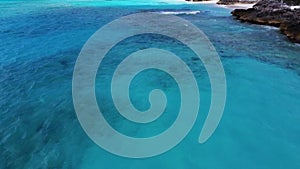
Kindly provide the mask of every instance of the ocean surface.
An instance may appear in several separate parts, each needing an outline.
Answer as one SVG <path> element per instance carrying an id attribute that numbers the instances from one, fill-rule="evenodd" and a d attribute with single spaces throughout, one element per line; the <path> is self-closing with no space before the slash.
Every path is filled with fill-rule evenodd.
<path id="1" fill-rule="evenodd" d="M 0 169 L 69 169 L 73 168 L 88 169 L 252 169 L 300 169 L 300 45 L 291 43 L 275 28 L 241 23 L 230 16 L 230 9 L 221 8 L 211 4 L 187 4 L 160 0 L 62 1 L 6 1 L 0 0 Z M 106 24 L 122 16 L 145 11 L 157 12 L 165 14 L 174 14 L 193 23 L 205 33 L 216 49 L 222 61 L 225 70 L 227 83 L 227 100 L 223 117 L 213 136 L 204 144 L 198 144 L 198 137 L 208 112 L 211 97 L 210 85 L 207 73 L 201 62 L 173 41 L 152 35 L 136 36 L 121 42 L 108 55 L 103 66 L 98 71 L 96 81 L 96 91 L 98 104 L 107 120 L 115 129 L 129 136 L 146 137 L 160 133 L 169 127 L 176 118 L 179 106 L 179 90 L 174 80 L 166 73 L 154 69 L 140 73 L 132 82 L 131 91 L 133 105 L 142 110 L 149 108 L 148 95 L 153 88 L 159 88 L 165 91 L 169 103 L 163 116 L 157 121 L 146 125 L 133 124 L 120 117 L 112 102 L 108 86 L 110 74 L 122 59 L 134 51 L 150 47 L 165 48 L 178 54 L 190 68 L 197 79 L 201 96 L 200 110 L 196 123 L 185 139 L 170 151 L 155 157 L 142 159 L 130 159 L 113 155 L 94 144 L 81 127 L 76 115 L 72 100 L 72 78 L 74 65 L 81 49 L 90 36 L 97 30 Z"/>

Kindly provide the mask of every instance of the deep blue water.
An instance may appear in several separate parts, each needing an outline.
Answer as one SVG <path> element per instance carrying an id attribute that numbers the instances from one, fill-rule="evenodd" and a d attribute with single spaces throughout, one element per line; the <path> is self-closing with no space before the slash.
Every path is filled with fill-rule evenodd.
<path id="1" fill-rule="evenodd" d="M 121 6 L 109 5 L 97 5 L 81 3 L 56 3 L 13 1 L 0 1 L 0 8 L 0 139 L 0 169 L 15 168 L 92 168 L 114 169 L 121 168 L 142 169 L 146 168 L 179 169 L 185 168 L 198 169 L 248 168 L 271 169 L 300 169 L 300 163 L 300 75 L 300 46 L 289 42 L 285 36 L 280 34 L 278 30 L 268 27 L 237 22 L 230 15 L 230 10 L 209 5 L 172 5 L 163 3 L 158 7 L 157 4 L 132 6 L 126 3 Z M 175 44 L 168 43 L 169 50 L 181 53 L 181 57 L 191 68 L 198 81 L 201 95 L 201 108 L 195 126 L 186 138 L 172 150 L 156 157 L 145 159 L 127 159 L 110 154 L 93 143 L 84 132 L 77 120 L 72 101 L 72 77 L 74 65 L 81 48 L 89 37 L 103 25 L 122 16 L 143 11 L 190 11 L 201 11 L 194 15 L 182 14 L 178 16 L 188 20 L 204 31 L 215 47 L 222 60 L 227 79 L 227 102 L 223 118 L 214 135 L 204 144 L 198 144 L 198 136 L 206 116 L 210 101 L 210 86 L 206 72 L 199 60 L 195 60 L 192 55 L 186 53 Z M 118 116 L 108 96 L 101 94 L 97 89 L 105 87 L 106 74 L 99 70 L 96 81 L 98 101 L 111 125 L 123 133 L 133 136 L 147 136 L 162 132 L 174 121 L 178 107 L 178 89 L 173 79 L 163 72 L 151 71 L 143 72 L 134 79 L 131 92 L 133 96 L 132 100 L 139 109 L 146 109 L 149 105 L 146 99 L 151 88 L 160 88 L 164 90 L 172 104 L 167 108 L 164 116 L 156 123 L 141 127 L 126 121 Z M 108 70 L 112 71 L 118 60 L 134 50 L 155 45 L 161 47 L 169 40 L 148 36 L 130 38 L 113 51 L 111 55 L 121 56 L 112 60 L 108 56 L 106 61 Z"/>

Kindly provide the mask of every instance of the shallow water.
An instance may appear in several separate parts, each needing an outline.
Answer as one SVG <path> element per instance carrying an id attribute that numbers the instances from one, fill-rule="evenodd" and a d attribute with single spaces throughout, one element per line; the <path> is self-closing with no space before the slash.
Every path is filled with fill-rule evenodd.
<path id="1" fill-rule="evenodd" d="M 130 168 L 134 169 L 149 168 L 194 168 L 264 168 L 269 169 L 292 168 L 300 168 L 300 134 L 300 79 L 299 74 L 300 54 L 300 46 L 289 42 L 278 30 L 262 26 L 241 23 L 231 18 L 229 9 L 219 8 L 212 5 L 183 5 L 167 4 L 157 6 L 157 2 L 141 4 L 146 6 L 130 6 L 134 1 L 124 1 L 122 6 L 116 6 L 113 2 L 103 5 L 71 1 L 60 2 L 54 1 L 41 2 L 31 1 L 1 1 L 0 6 L 0 73 L 0 168 Z M 163 45 L 169 40 L 150 36 L 133 38 L 123 42 L 108 55 L 105 66 L 98 70 L 96 85 L 98 103 L 105 113 L 104 115 L 112 126 L 121 132 L 133 136 L 144 137 L 162 132 L 172 124 L 178 112 L 178 88 L 174 80 L 165 73 L 151 70 L 142 73 L 134 79 L 131 89 L 133 103 L 139 109 L 143 110 L 150 106 L 147 100 L 149 91 L 155 87 L 165 90 L 169 103 L 165 113 L 157 122 L 141 126 L 126 121 L 117 114 L 107 90 L 100 90 L 108 86 L 108 75 L 123 57 L 135 50 L 151 46 L 164 47 L 179 54 L 190 67 L 197 78 L 201 95 L 201 107 L 197 121 L 189 135 L 174 149 L 156 157 L 145 159 L 128 159 L 113 155 L 96 146 L 85 134 L 78 121 L 73 107 L 71 90 L 73 69 L 77 57 L 86 40 L 103 25 L 122 16 L 141 11 L 171 12 L 190 21 L 204 31 L 214 45 L 222 60 L 227 79 L 227 102 L 223 118 L 214 135 L 204 144 L 198 144 L 198 136 L 208 111 L 210 100 L 210 86 L 206 72 L 199 60 L 195 60 L 191 54 L 174 44 Z"/>

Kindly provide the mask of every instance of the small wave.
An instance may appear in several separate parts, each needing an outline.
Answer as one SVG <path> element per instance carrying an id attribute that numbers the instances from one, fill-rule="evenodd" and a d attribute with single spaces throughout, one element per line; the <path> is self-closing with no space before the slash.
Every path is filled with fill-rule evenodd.
<path id="1" fill-rule="evenodd" d="M 159 12 L 160 14 L 173 15 L 195 15 L 201 13 L 201 11 L 197 11 L 199 10 L 195 11 L 165 11 Z"/>
<path id="2" fill-rule="evenodd" d="M 279 30 L 279 28 L 277 27 L 265 25 L 261 25 L 261 27 L 272 30 Z"/>

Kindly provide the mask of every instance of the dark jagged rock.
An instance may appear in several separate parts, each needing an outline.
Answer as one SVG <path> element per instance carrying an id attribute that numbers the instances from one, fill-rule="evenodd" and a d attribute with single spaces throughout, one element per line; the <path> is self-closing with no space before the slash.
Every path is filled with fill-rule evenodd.
<path id="1" fill-rule="evenodd" d="M 243 4 L 251 4 L 252 2 L 252 4 L 257 2 L 257 0 L 219 0 L 217 3 L 217 4 L 222 5 L 230 5 L 238 3 Z"/>
<path id="2" fill-rule="evenodd" d="M 300 43 L 300 21 L 296 22 L 287 22 L 283 23 L 280 25 L 280 29 L 291 41 L 295 42 Z"/>
<path id="3" fill-rule="evenodd" d="M 284 4 L 285 3 L 292 6 L 295 5 L 300 5 L 300 0 L 284 0 Z"/>
<path id="4" fill-rule="evenodd" d="M 271 0 L 261 0 L 251 8 L 247 9 L 237 9 L 233 11 L 232 10 L 232 15 L 237 16 L 235 17 L 239 20 L 257 24 L 268 25 L 279 27 L 282 33 L 286 35 L 291 41 L 295 42 L 300 43 L 300 9 L 291 10 L 288 6 L 277 1 Z"/>

